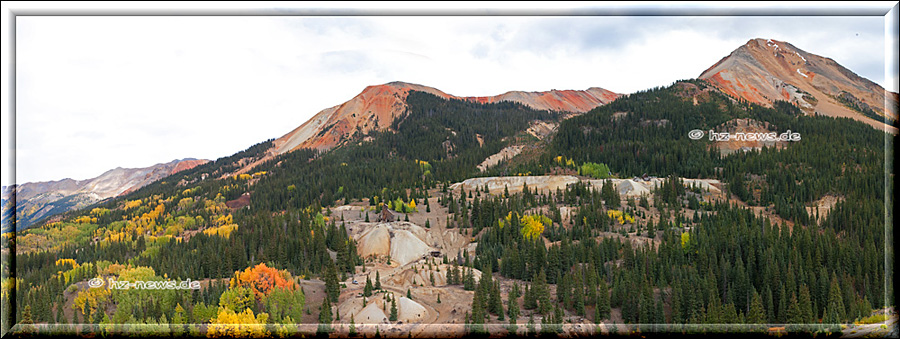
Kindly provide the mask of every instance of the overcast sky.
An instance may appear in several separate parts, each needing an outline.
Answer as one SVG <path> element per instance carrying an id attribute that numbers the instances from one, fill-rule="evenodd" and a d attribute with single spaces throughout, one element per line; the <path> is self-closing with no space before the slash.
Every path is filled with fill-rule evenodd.
<path id="1" fill-rule="evenodd" d="M 751 38 L 768 38 L 786 41 L 807 52 L 829 57 L 856 73 L 896 92 L 896 77 L 885 79 L 885 18 L 881 16 L 810 17 L 643 16 L 639 17 L 439 16 L 358 16 L 354 17 L 230 16 L 167 17 L 153 16 L 17 16 L 15 27 L 15 63 L 16 145 L 9 144 L 9 73 L 4 71 L 3 146 L 4 159 L 16 151 L 16 182 L 93 178 L 114 167 L 143 167 L 182 158 L 214 159 L 233 154 L 265 139 L 281 137 L 321 110 L 342 103 L 362 91 L 365 86 L 396 81 L 419 83 L 459 96 L 495 95 L 512 90 L 584 89 L 595 86 L 624 94 L 696 76 Z M 13 182 L 9 171 L 3 170 L 3 185 Z M 3 52 L 5 71 L 9 66 L 8 52 Z"/>

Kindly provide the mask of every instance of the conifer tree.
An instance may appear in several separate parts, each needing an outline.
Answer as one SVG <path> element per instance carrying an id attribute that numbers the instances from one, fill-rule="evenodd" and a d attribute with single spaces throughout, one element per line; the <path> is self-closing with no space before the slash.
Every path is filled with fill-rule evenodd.
<path id="1" fill-rule="evenodd" d="M 19 322 L 23 327 L 22 331 L 26 334 L 30 334 L 35 332 L 34 323 L 32 315 L 31 307 L 30 305 L 26 305 L 23 310 L 22 314 L 22 318 L 20 322 Z"/>
<path id="2" fill-rule="evenodd" d="M 61 303 L 57 303 L 56 310 L 57 310 L 56 315 L 56 322 L 62 324 L 67 323 L 67 320 L 63 312 L 63 307 L 65 306 Z"/>
<path id="3" fill-rule="evenodd" d="M 518 317 L 519 313 L 518 299 L 519 295 L 519 289 L 518 284 L 514 283 L 513 286 L 508 295 L 508 303 L 507 312 L 511 322 L 513 324 Z"/>
<path id="4" fill-rule="evenodd" d="M 527 285 L 526 288 L 524 295 L 524 303 L 523 307 L 530 310 L 533 309 L 537 308 L 537 300 L 534 294 L 534 292 L 530 285 Z"/>
<path id="5" fill-rule="evenodd" d="M 498 315 L 498 320 L 503 321 L 504 319 L 504 313 L 503 306 L 500 294 L 500 288 L 499 283 L 495 283 L 490 297 L 490 305 L 491 313 Z"/>
<path id="6" fill-rule="evenodd" d="M 789 305 L 786 312 L 786 317 L 787 323 L 796 324 L 803 323 L 803 312 L 801 311 L 799 303 L 796 294 L 792 293 L 790 299 Z"/>
<path id="7" fill-rule="evenodd" d="M 831 279 L 826 307 L 829 312 L 830 319 L 832 324 L 842 322 L 845 318 L 844 313 L 845 307 L 837 278 L 837 277 L 833 272 Z"/>
<path id="8" fill-rule="evenodd" d="M 766 316 L 762 301 L 762 299 L 760 295 L 754 291 L 753 294 L 750 305 L 750 308 L 747 317 L 747 322 L 751 324 L 766 324 Z"/>
<path id="9" fill-rule="evenodd" d="M 325 277 L 325 281 L 326 293 L 329 301 L 333 303 L 337 303 L 340 293 L 340 287 L 338 278 L 337 274 L 337 270 L 336 266 L 333 261 L 329 260 L 328 259 L 329 263 L 326 270 Z"/>
<path id="10" fill-rule="evenodd" d="M 814 322 L 814 316 L 813 309 L 809 289 L 805 283 L 800 286 L 800 296 L 798 301 L 798 305 L 800 309 L 800 321 L 805 324 L 810 324 Z"/>
<path id="11" fill-rule="evenodd" d="M 549 289 L 546 279 L 546 275 L 542 269 L 538 275 L 535 281 L 534 287 L 535 291 L 534 292 L 538 303 L 539 313 L 547 315 L 551 311 L 551 307 Z"/>
<path id="12" fill-rule="evenodd" d="M 574 290 L 572 294 L 574 306 L 574 309 L 577 315 L 581 316 L 585 316 L 585 298 L 583 282 L 581 271 L 580 269 L 574 272 L 575 278 L 573 284 Z"/>
<path id="13" fill-rule="evenodd" d="M 363 294 L 366 297 L 368 297 L 372 295 L 372 292 L 373 288 L 372 283 L 368 276 L 367 276 Z"/>
<path id="14" fill-rule="evenodd" d="M 319 326 L 318 333 L 327 333 L 331 332 L 331 323 L 333 319 L 329 298 L 325 298 L 320 306 L 319 314 L 318 318 Z"/>
<path id="15" fill-rule="evenodd" d="M 393 322 L 393 321 L 397 321 L 398 315 L 398 310 L 396 304 L 396 302 L 394 298 L 391 299 L 391 304 L 389 320 Z"/>
<path id="16" fill-rule="evenodd" d="M 355 337 L 357 334 L 355 323 L 354 315 L 352 313 L 351 315 L 348 333 L 349 338 L 350 337 Z"/>

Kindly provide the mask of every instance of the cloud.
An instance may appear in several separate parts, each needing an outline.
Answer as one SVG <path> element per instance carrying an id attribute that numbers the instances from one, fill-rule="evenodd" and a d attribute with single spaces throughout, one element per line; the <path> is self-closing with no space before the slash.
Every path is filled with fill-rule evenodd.
<path id="1" fill-rule="evenodd" d="M 16 38 L 17 165 L 19 182 L 93 177 L 115 167 L 142 167 L 186 157 L 213 159 L 234 153 L 260 141 L 284 135 L 321 110 L 345 102 L 370 85 L 396 81 L 419 83 L 459 96 L 494 95 L 513 90 L 585 89 L 596 86 L 627 93 L 694 77 L 749 39 L 761 37 L 785 40 L 806 51 L 830 57 L 864 77 L 884 84 L 884 19 L 879 17 L 531 17 L 446 16 L 348 17 L 113 17 L 18 16 Z"/>

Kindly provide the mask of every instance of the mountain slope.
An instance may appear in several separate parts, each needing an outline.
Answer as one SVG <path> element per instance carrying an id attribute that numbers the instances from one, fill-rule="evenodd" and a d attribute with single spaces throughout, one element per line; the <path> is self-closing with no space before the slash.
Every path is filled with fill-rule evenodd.
<path id="1" fill-rule="evenodd" d="M 886 127 L 881 123 L 885 118 L 896 121 L 897 93 L 889 92 L 877 84 L 854 73 L 828 58 L 806 52 L 786 42 L 767 39 L 752 39 L 702 73 L 699 78 L 706 80 L 727 94 L 770 107 L 774 100 L 789 101 L 797 105 L 807 114 L 819 114 L 838 117 L 849 117 L 895 133 L 897 129 L 891 126 Z"/>
<path id="2" fill-rule="evenodd" d="M 596 87 L 581 91 L 568 90 L 562 91 L 555 90 L 544 92 L 528 92 L 514 91 L 495 96 L 485 97 L 457 97 L 431 87 L 401 82 L 392 82 L 385 84 L 366 87 L 361 93 L 345 103 L 321 111 L 308 121 L 275 141 L 275 153 L 282 154 L 298 148 L 307 148 L 328 149 L 338 145 L 358 131 L 363 134 L 373 130 L 380 130 L 388 127 L 394 118 L 404 113 L 407 107 L 405 100 L 410 90 L 425 92 L 444 98 L 462 99 L 480 103 L 490 103 L 504 101 L 512 101 L 540 110 L 564 111 L 581 113 L 614 100 L 621 95 Z"/>
<path id="3" fill-rule="evenodd" d="M 17 213 L 17 229 L 24 229 L 43 218 L 68 211 L 78 209 L 108 198 L 126 194 L 150 183 L 175 173 L 193 168 L 208 162 L 207 160 L 183 159 L 155 165 L 144 168 L 116 168 L 108 171 L 95 178 L 83 180 L 64 179 L 56 181 L 25 183 L 17 186 L 3 187 L 4 200 L 2 210 L 3 232 L 11 231 L 11 227 L 7 224 L 13 213 Z M 16 206 L 12 206 L 12 199 L 5 198 L 14 196 L 16 200 Z"/>

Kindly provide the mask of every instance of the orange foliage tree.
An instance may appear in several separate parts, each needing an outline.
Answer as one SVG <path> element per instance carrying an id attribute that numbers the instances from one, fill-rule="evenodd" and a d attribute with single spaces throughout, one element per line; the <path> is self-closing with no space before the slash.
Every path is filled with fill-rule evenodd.
<path id="1" fill-rule="evenodd" d="M 273 268 L 267 267 L 263 262 L 253 267 L 249 267 L 243 271 L 235 272 L 235 276 L 231 280 L 230 284 L 232 288 L 237 287 L 246 287 L 252 289 L 258 300 L 268 294 L 276 288 L 284 289 L 294 291 L 297 287 L 290 275 L 287 271 L 279 270 Z"/>

